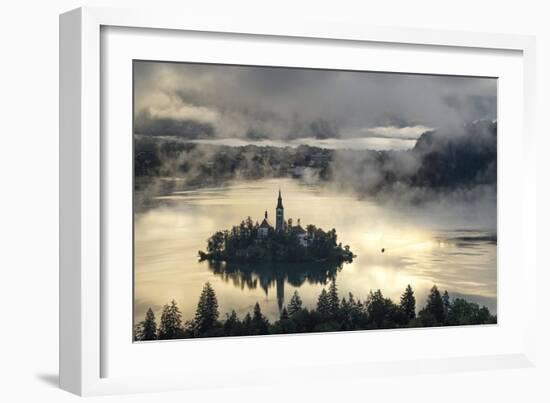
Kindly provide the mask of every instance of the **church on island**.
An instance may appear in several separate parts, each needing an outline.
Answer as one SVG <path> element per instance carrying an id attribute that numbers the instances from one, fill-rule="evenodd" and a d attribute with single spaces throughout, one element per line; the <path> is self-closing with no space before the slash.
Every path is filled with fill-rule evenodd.
<path id="1" fill-rule="evenodd" d="M 296 235 L 301 245 L 307 247 L 309 243 L 309 240 L 307 232 L 300 224 L 300 219 L 297 220 L 297 226 L 292 226 L 290 221 L 287 225 L 284 219 L 284 209 L 282 199 L 281 192 L 279 189 L 279 194 L 275 211 L 276 219 L 274 228 L 268 218 L 268 213 L 266 209 L 264 217 L 258 229 L 258 238 L 266 238 L 271 231 L 279 232 L 284 231 L 288 231 Z"/>
<path id="2" fill-rule="evenodd" d="M 335 228 L 326 232 L 313 225 L 308 225 L 305 230 L 297 219 L 297 225 L 293 225 L 292 218 L 285 221 L 283 201 L 280 190 L 275 210 L 275 226 L 272 226 L 266 210 L 263 221 L 254 225 L 250 217 L 228 230 L 216 231 L 207 241 L 207 251 L 198 251 L 200 260 L 232 262 L 278 262 L 285 263 L 314 262 L 319 263 L 324 262 L 341 264 L 345 262 L 351 262 L 354 256 L 348 245 L 343 246 L 339 243 Z"/>

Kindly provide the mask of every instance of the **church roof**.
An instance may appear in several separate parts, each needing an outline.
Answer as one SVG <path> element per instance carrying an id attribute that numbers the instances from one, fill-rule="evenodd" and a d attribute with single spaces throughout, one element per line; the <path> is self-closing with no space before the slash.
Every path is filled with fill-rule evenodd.
<path id="1" fill-rule="evenodd" d="M 298 226 L 293 226 L 291 230 L 294 233 L 299 235 L 300 234 L 305 234 L 306 232 L 300 224 L 296 225 Z"/>
<path id="2" fill-rule="evenodd" d="M 267 212 L 266 210 L 264 218 L 259 227 L 262 228 L 273 228 L 273 227 L 270 222 L 269 223 L 268 216 Z"/>
<path id="3" fill-rule="evenodd" d="M 264 218 L 259 227 L 262 228 L 271 228 L 273 227 L 267 218 Z"/>

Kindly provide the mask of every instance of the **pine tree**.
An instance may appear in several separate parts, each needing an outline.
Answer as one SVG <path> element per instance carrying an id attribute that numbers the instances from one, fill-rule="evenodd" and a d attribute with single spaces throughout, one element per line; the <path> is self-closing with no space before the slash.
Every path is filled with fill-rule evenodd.
<path id="1" fill-rule="evenodd" d="M 200 297 L 194 319 L 195 329 L 199 334 L 205 333 L 213 327 L 219 316 L 218 305 L 217 298 L 213 288 L 208 281 L 204 286 Z"/>
<path id="2" fill-rule="evenodd" d="M 408 320 L 415 319 L 416 315 L 416 300 L 411 286 L 407 285 L 404 293 L 402 294 L 400 302 L 400 307 L 403 312 Z"/>
<path id="3" fill-rule="evenodd" d="M 139 340 L 144 341 L 153 340 L 157 339 L 157 326 L 154 313 L 150 307 L 146 313 L 144 321 L 140 322 L 139 327 Z"/>
<path id="4" fill-rule="evenodd" d="M 436 285 L 431 288 L 427 301 L 426 306 L 426 310 L 433 315 L 434 319 L 439 323 L 443 323 L 445 318 L 444 309 L 444 303 L 440 293 Z"/>
<path id="5" fill-rule="evenodd" d="M 291 316 L 302 309 L 302 301 L 297 291 L 295 291 L 292 297 L 288 306 L 288 312 L 289 316 Z"/>
<path id="6" fill-rule="evenodd" d="M 388 319 L 389 313 L 389 302 L 391 302 L 384 297 L 380 289 L 379 289 L 374 292 L 371 291 L 367 299 L 367 303 L 366 310 L 368 315 L 368 319 L 370 323 L 374 323 L 378 328 L 382 327 L 383 323 Z"/>
<path id="7" fill-rule="evenodd" d="M 444 310 L 444 316 L 447 320 L 450 307 L 450 297 L 447 290 L 445 290 L 442 297 Z"/>
<path id="8" fill-rule="evenodd" d="M 182 316 L 180 311 L 175 301 L 172 300 L 170 305 L 165 305 L 162 312 L 160 324 L 158 332 L 158 339 L 173 339 L 181 337 L 183 333 L 182 320 Z"/>
<path id="9" fill-rule="evenodd" d="M 339 300 L 337 288 L 335 280 L 333 279 L 329 287 L 328 296 L 330 314 L 333 316 L 337 315 L 339 310 L 340 304 L 340 300 Z"/>
<path id="10" fill-rule="evenodd" d="M 352 327 L 352 304 L 346 300 L 345 296 L 341 301 L 340 306 L 340 318 L 339 318 L 342 323 L 342 329 L 345 330 L 350 330 Z"/>
<path id="11" fill-rule="evenodd" d="M 254 307 L 252 319 L 251 324 L 253 329 L 253 333 L 258 335 L 263 334 L 268 334 L 268 320 L 264 316 L 261 311 L 260 305 L 257 301 Z"/>
<path id="12" fill-rule="evenodd" d="M 364 307 L 363 303 L 359 300 L 355 300 L 355 299 L 352 293 L 350 291 L 349 296 L 349 302 L 352 325 L 355 327 L 358 327 L 363 317 L 364 311 Z"/>
<path id="13" fill-rule="evenodd" d="M 215 233 L 208 239 L 207 244 L 207 251 L 210 253 L 220 252 L 223 248 L 224 242 L 224 233 L 220 231 L 218 231 Z"/>
<path id="14" fill-rule="evenodd" d="M 317 306 L 317 311 L 322 317 L 326 317 L 330 315 L 330 305 L 329 296 L 325 289 L 323 289 L 320 294 L 318 299 Z"/>
<path id="15" fill-rule="evenodd" d="M 280 315 L 280 320 L 287 320 L 289 319 L 289 315 L 287 310 L 286 307 L 283 307 L 282 311 Z"/>
<path id="16" fill-rule="evenodd" d="M 245 335 L 254 334 L 253 331 L 252 318 L 249 312 L 247 312 L 242 322 Z"/>
<path id="17" fill-rule="evenodd" d="M 240 323 L 236 313 L 235 310 L 232 310 L 231 314 L 227 316 L 226 320 L 224 323 L 224 334 L 228 336 L 231 335 L 236 335 L 236 333 L 239 326 L 240 328 Z"/>

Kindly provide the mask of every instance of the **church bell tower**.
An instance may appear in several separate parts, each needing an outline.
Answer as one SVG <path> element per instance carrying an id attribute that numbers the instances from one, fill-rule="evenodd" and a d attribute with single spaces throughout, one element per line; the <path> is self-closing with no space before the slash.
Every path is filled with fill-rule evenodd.
<path id="1" fill-rule="evenodd" d="M 276 211 L 276 231 L 282 231 L 284 228 L 284 210 L 282 202 L 281 192 L 279 188 L 278 204 L 277 202 Z"/>

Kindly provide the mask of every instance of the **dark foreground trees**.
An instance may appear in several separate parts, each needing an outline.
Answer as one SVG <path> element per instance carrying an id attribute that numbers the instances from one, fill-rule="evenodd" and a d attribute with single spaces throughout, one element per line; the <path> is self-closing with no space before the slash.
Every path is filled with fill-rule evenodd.
<path id="1" fill-rule="evenodd" d="M 147 312 L 144 320 L 136 325 L 135 338 L 140 341 L 157 340 L 157 327 L 156 323 L 155 316 L 151 308 L 149 308 Z"/>
<path id="2" fill-rule="evenodd" d="M 305 308 L 297 291 L 293 294 L 288 305 L 282 309 L 279 320 L 272 323 L 263 315 L 259 303 L 255 303 L 252 312 L 247 313 L 241 321 L 235 311 L 225 315 L 225 320 L 219 320 L 218 302 L 213 288 L 208 282 L 204 285 L 193 320 L 183 324 L 181 313 L 174 300 L 163 308 L 158 329 L 153 311 L 149 308 L 144 320 L 135 327 L 135 341 L 164 339 L 214 337 L 337 331 L 439 326 L 474 325 L 496 323 L 497 319 L 487 308 L 460 298 L 451 299 L 446 290 L 442 295 L 435 284 L 431 289 L 425 304 L 416 315 L 416 300 L 412 287 L 408 285 L 397 304 L 384 296 L 380 290 L 371 291 L 364 302 L 355 298 L 351 293 L 341 299 L 334 279 L 327 289 L 321 290 L 315 310 Z"/>
<path id="3" fill-rule="evenodd" d="M 440 292 L 435 284 L 430 291 L 425 308 L 420 311 L 419 314 L 420 317 L 429 322 L 435 321 L 435 323 L 443 323 L 445 319 L 445 313 L 444 302 Z"/>
<path id="4" fill-rule="evenodd" d="M 207 333 L 217 326 L 217 322 L 219 315 L 217 298 L 214 291 L 209 282 L 207 282 L 204 287 L 200 296 L 194 319 L 194 332 L 199 336 Z"/>
<path id="5" fill-rule="evenodd" d="M 407 285 L 404 293 L 402 294 L 400 302 L 400 307 L 405 315 L 409 320 L 415 319 L 416 315 L 416 300 L 414 296 L 414 293 L 411 286 Z"/>
<path id="6" fill-rule="evenodd" d="M 290 300 L 287 311 L 288 311 L 288 315 L 291 316 L 302 309 L 302 301 L 297 291 L 296 290 Z"/>
<path id="7" fill-rule="evenodd" d="M 158 332 L 158 339 L 175 339 L 182 338 L 184 335 L 182 323 L 182 316 L 180 311 L 176 303 L 173 299 L 169 305 L 164 305 L 161 317 L 160 324 Z"/>

